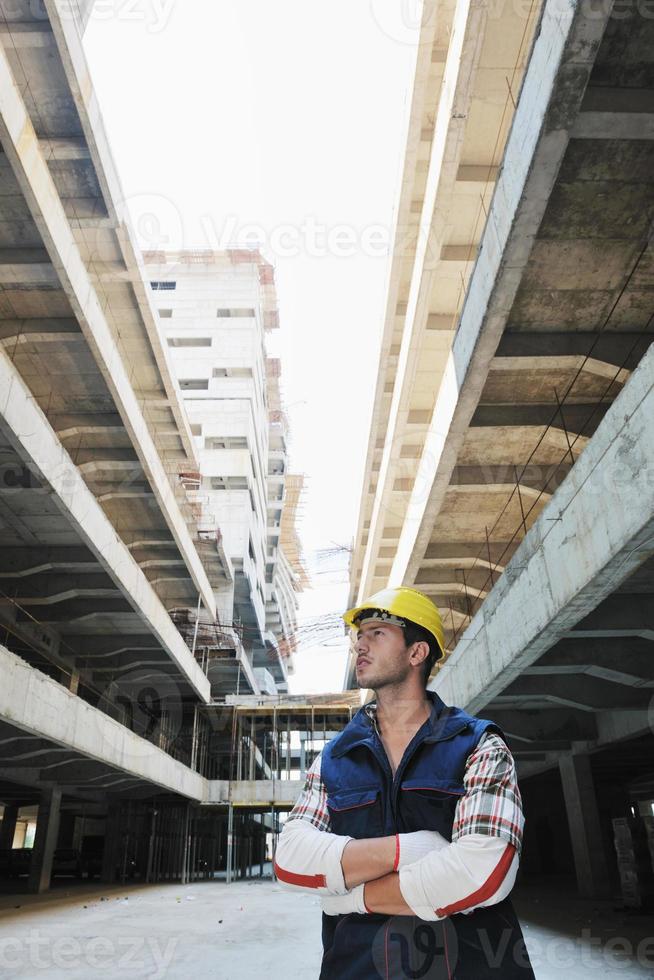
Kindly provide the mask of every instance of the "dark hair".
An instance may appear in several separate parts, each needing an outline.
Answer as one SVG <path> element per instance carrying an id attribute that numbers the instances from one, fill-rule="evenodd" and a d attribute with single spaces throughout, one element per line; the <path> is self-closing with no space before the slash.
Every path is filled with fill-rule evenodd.
<path id="1" fill-rule="evenodd" d="M 405 626 L 402 628 L 406 645 L 408 647 L 418 642 L 426 642 L 429 647 L 429 653 L 421 665 L 422 677 L 423 682 L 426 688 L 434 664 L 442 657 L 442 653 L 437 642 L 430 632 L 424 628 L 412 622 L 407 622 Z"/>

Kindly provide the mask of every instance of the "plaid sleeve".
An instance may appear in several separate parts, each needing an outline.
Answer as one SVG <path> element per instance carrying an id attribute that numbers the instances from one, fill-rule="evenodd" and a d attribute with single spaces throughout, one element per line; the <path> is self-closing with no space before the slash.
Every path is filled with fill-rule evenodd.
<path id="1" fill-rule="evenodd" d="M 307 773 L 303 790 L 290 813 L 286 822 L 299 819 L 307 821 L 315 827 L 322 831 L 331 832 L 330 824 L 327 806 L 327 793 L 321 778 L 321 753 L 314 761 Z"/>
<path id="2" fill-rule="evenodd" d="M 517 852 L 521 850 L 524 821 L 520 792 L 518 787 L 514 759 L 506 744 L 498 734 L 490 733 L 483 737 L 468 759 L 464 777 L 465 793 L 456 806 L 452 835 L 453 841 L 470 834 L 477 833 L 502 838 L 515 847 Z"/>

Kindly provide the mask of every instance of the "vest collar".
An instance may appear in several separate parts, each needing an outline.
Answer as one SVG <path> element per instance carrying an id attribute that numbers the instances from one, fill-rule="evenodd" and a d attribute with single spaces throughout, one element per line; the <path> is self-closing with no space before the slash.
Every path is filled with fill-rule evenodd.
<path id="1" fill-rule="evenodd" d="M 468 727 L 469 717 L 458 708 L 447 706 L 435 692 L 427 690 L 426 694 L 431 703 L 430 716 L 423 727 L 425 729 L 424 736 L 420 741 L 433 743 L 446 740 Z M 362 744 L 371 745 L 375 737 L 374 727 L 363 706 L 355 715 L 335 741 L 332 750 L 332 756 L 337 759 Z"/>

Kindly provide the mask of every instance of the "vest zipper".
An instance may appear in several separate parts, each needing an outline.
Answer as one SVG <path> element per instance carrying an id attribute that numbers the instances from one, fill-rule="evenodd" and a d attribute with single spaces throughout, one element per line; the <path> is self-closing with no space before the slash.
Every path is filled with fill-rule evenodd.
<path id="1" fill-rule="evenodd" d="M 373 736 L 372 741 L 366 741 L 365 743 L 382 770 L 382 776 L 387 783 L 392 783 L 392 771 L 385 751 L 376 732 L 373 730 Z M 382 812 L 382 827 L 385 828 L 386 824 L 386 802 L 387 794 L 383 791 L 381 800 Z"/>

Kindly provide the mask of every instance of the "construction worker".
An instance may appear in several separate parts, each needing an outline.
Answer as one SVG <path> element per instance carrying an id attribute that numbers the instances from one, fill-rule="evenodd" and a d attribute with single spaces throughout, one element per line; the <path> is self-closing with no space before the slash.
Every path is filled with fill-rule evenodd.
<path id="1" fill-rule="evenodd" d="M 308 771 L 305 786 L 280 835 L 275 860 L 276 876 L 284 885 L 321 895 L 323 955 L 320 980 L 389 980 L 424 977 L 457 980 L 534 980 L 518 920 L 508 897 L 516 878 L 524 823 L 514 761 L 497 726 L 446 704 L 426 687 L 433 665 L 444 656 L 444 638 L 440 612 L 429 598 L 414 589 L 399 587 L 382 590 L 343 616 L 354 632 L 357 685 L 373 691 L 376 698 L 359 710 L 342 732 L 327 744 Z"/>

